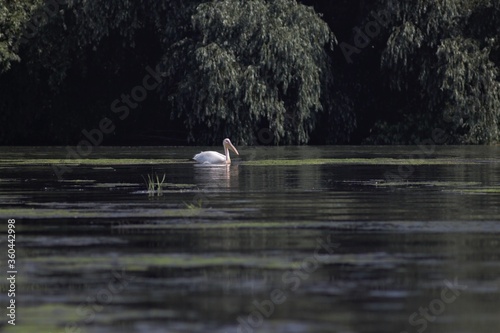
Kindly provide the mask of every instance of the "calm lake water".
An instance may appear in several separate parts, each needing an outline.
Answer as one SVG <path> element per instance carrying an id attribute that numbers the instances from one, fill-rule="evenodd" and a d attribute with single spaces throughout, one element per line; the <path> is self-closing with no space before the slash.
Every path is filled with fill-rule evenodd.
<path id="1" fill-rule="evenodd" d="M 188 160 L 203 147 L 98 147 L 84 159 L 67 158 L 65 148 L 0 147 L 0 217 L 3 227 L 0 242 L 3 276 L 7 276 L 7 220 L 15 218 L 16 244 L 16 327 L 7 323 L 9 282 L 2 278 L 0 299 L 3 311 L 0 331 L 21 333 L 70 332 L 114 333 L 135 332 L 153 333 L 168 332 L 263 332 L 282 333 L 357 332 L 367 333 L 394 332 L 500 332 L 500 147 L 439 147 L 422 152 L 418 147 L 237 147 L 241 155 L 234 156 L 231 167 L 199 166 Z M 147 176 L 164 180 L 160 190 L 148 191 Z"/>

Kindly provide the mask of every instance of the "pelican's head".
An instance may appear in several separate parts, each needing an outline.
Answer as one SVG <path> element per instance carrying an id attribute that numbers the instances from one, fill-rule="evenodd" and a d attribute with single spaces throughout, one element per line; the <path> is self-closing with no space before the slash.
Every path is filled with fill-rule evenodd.
<path id="1" fill-rule="evenodd" d="M 230 149 L 236 153 L 238 156 L 239 154 L 237 150 L 231 142 L 230 139 L 227 138 L 223 140 L 223 146 L 225 150 Z"/>

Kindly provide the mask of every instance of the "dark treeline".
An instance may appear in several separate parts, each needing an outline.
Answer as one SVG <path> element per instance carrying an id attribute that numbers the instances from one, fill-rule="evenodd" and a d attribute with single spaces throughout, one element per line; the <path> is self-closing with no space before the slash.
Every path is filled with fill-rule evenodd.
<path id="1" fill-rule="evenodd" d="M 438 137 L 446 144 L 489 144 L 498 142 L 500 115 L 500 2 L 496 0 L 336 0 L 227 0 L 223 1 L 147 0 L 88 1 L 78 0 L 0 0 L 0 145 L 57 145 L 74 144 L 86 138 L 96 144 L 219 144 L 226 135 L 238 144 L 414 144 Z"/>

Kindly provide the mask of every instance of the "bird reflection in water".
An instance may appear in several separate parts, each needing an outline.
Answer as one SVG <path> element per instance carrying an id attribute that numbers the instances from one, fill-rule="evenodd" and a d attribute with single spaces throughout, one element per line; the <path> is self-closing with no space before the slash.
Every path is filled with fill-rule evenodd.
<path id="1" fill-rule="evenodd" d="M 194 179 L 196 183 L 200 186 L 207 189 L 221 188 L 230 188 L 232 184 L 236 185 L 238 178 L 239 168 L 238 164 L 222 164 L 218 165 L 212 164 L 194 164 Z"/>

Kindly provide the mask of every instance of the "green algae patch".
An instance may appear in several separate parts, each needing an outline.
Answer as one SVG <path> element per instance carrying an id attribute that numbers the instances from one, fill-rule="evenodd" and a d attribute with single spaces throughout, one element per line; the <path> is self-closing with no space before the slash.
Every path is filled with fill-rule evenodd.
<path id="1" fill-rule="evenodd" d="M 142 185 L 138 183 L 97 183 L 91 187 L 100 188 L 111 188 L 130 187 L 137 187 Z"/>
<path id="2" fill-rule="evenodd" d="M 75 325 L 84 320 L 86 317 L 79 316 L 77 311 L 78 306 L 57 303 L 55 304 L 46 304 L 35 306 L 30 306 L 26 304 L 21 304 L 17 310 L 16 316 L 18 319 L 15 326 L 10 325 L 6 325 L 2 328 L 2 332 L 7 333 L 30 333 L 34 332 L 47 333 L 61 333 L 68 332 L 64 329 L 68 323 Z M 81 332 L 85 332 L 84 328 Z"/>
<path id="3" fill-rule="evenodd" d="M 117 210 L 113 207 L 109 208 L 95 209 L 81 208 L 83 209 L 63 208 L 36 208 L 21 207 L 17 208 L 0 208 L 0 218 L 10 218 L 14 216 L 19 219 L 23 218 L 28 219 L 43 219 L 66 218 L 78 219 L 85 218 L 105 219 L 110 218 L 187 218 L 200 217 L 202 212 L 204 218 L 212 218 L 223 217 L 226 215 L 219 210 L 203 209 L 177 208 L 167 209 L 125 209 Z"/>
<path id="4" fill-rule="evenodd" d="M 394 186 L 417 187 L 464 187 L 477 186 L 482 183 L 476 182 L 467 182 L 445 181 L 408 181 L 404 180 L 399 182 L 395 181 L 388 181 L 380 180 L 382 181 L 372 182 L 369 184 L 379 187 L 385 187 L 383 186 L 390 187 Z"/>
<path id="5" fill-rule="evenodd" d="M 482 188 L 477 188 L 459 189 L 455 189 L 451 191 L 453 192 L 465 194 L 500 194 L 500 187 L 486 187 Z"/>
<path id="6" fill-rule="evenodd" d="M 174 164 L 192 164 L 192 161 L 181 159 L 138 159 L 116 158 L 79 159 L 34 159 L 27 158 L 23 159 L 0 159 L 0 166 L 32 165 L 53 165 L 76 166 L 102 166 L 137 165 L 151 165 Z"/>
<path id="7" fill-rule="evenodd" d="M 236 254 L 232 255 L 218 254 L 196 254 L 174 253 L 169 254 L 155 255 L 145 255 L 129 256 L 120 258 L 120 263 L 126 270 L 133 271 L 144 271 L 154 267 L 174 268 L 191 269 L 196 268 L 219 267 L 244 267 L 264 269 L 270 269 L 283 270 L 296 268 L 300 265 L 301 261 L 289 260 L 285 260 L 281 257 L 264 257 L 256 255 L 252 255 Z"/>
<path id="8" fill-rule="evenodd" d="M 476 164 L 479 162 L 448 159 L 442 159 L 438 158 L 434 159 L 409 159 L 387 158 L 322 158 L 318 159 L 305 159 L 301 160 L 295 159 L 260 160 L 242 162 L 241 164 L 247 166 L 290 166 L 313 165 L 442 165 L 465 164 Z"/>
<path id="9" fill-rule="evenodd" d="M 150 254 L 124 255 L 119 258 L 112 258 L 104 256 L 74 256 L 70 257 L 64 256 L 53 256 L 45 258 L 32 258 L 29 262 L 38 264 L 42 272 L 45 269 L 52 271 L 62 271 L 83 272 L 91 268 L 94 269 L 111 270 L 117 265 L 128 272 L 142 272 L 147 271 L 152 268 L 178 268 L 185 269 L 190 268 L 223 267 L 254 267 L 264 269 L 290 269 L 297 268 L 301 261 L 290 260 L 288 261 L 280 257 L 264 257 L 256 255 L 249 255 L 237 253 L 233 255 L 221 253 L 208 254 L 186 253 L 165 253 L 163 254 Z"/>
<path id="10" fill-rule="evenodd" d="M 185 268 L 217 267 L 220 266 L 241 266 L 256 267 L 268 269 L 285 269 L 292 268 L 291 263 L 282 261 L 281 258 L 263 258 L 255 256 L 229 255 L 206 255 L 184 254 L 167 254 L 158 256 L 150 255 L 125 257 L 121 259 L 121 264 L 129 270 L 137 270 L 142 271 L 154 267 Z"/>
<path id="11" fill-rule="evenodd" d="M 81 184 L 91 183 L 95 183 L 96 181 L 97 180 L 87 179 L 73 179 L 71 180 L 60 180 L 61 183 Z"/>
<path id="12" fill-rule="evenodd" d="M 126 230 L 140 230 L 144 231 L 153 230 L 222 230 L 228 229 L 230 230 L 245 229 L 254 229 L 258 230 L 267 229 L 311 229 L 326 228 L 330 227 L 330 222 L 312 222 L 305 224 L 302 222 L 278 222 L 280 221 L 272 222 L 264 222 L 242 221 L 221 222 L 203 221 L 204 222 L 182 223 L 174 223 L 152 224 L 148 223 L 142 224 L 126 224 L 114 226 L 113 228 L 123 230 L 123 233 L 126 233 Z"/>

